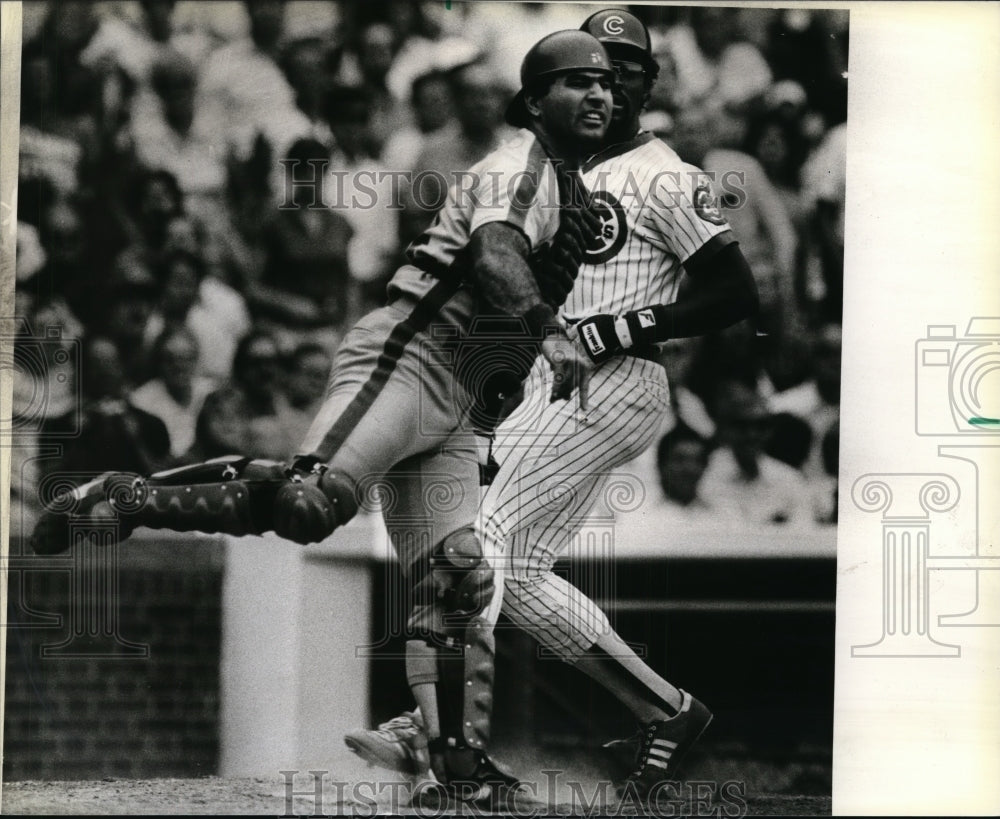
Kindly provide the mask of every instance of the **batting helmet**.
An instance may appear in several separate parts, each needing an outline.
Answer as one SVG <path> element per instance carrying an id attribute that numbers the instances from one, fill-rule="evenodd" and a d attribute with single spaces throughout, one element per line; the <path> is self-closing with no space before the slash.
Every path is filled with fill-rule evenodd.
<path id="1" fill-rule="evenodd" d="M 604 47 L 590 34 L 577 30 L 557 31 L 543 38 L 531 48 L 523 60 L 520 71 L 521 89 L 507 108 L 505 118 L 509 124 L 520 127 L 528 124 L 530 119 L 524 100 L 525 91 L 540 80 L 575 71 L 598 71 L 612 75 L 613 70 Z"/>
<path id="2" fill-rule="evenodd" d="M 612 58 L 620 56 L 624 59 L 633 59 L 641 63 L 645 68 L 650 80 L 654 80 L 660 68 L 652 55 L 651 40 L 646 26 L 632 13 L 619 9 L 606 9 L 597 12 L 588 17 L 581 26 L 581 30 L 590 34 L 603 44 Z"/>

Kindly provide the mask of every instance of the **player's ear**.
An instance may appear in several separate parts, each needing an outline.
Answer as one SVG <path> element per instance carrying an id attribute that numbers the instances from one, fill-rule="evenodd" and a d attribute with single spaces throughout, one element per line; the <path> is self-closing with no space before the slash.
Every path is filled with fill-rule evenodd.
<path id="1" fill-rule="evenodd" d="M 530 93 L 526 92 L 524 96 L 524 101 L 525 107 L 528 112 L 530 117 L 535 118 L 541 116 L 541 106 L 539 105 L 539 101 L 543 95 L 535 93 Z"/>

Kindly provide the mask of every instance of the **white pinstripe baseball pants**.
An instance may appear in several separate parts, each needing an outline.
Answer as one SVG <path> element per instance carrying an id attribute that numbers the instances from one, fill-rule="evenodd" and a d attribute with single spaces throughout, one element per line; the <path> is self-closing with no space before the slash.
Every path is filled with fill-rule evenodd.
<path id="1" fill-rule="evenodd" d="M 494 452 L 501 469 L 484 496 L 476 527 L 489 554 L 506 554 L 503 611 L 516 624 L 570 663 L 611 628 L 606 616 L 594 602 L 551 569 L 602 494 L 611 471 L 633 459 L 653 443 L 669 400 L 668 381 L 661 365 L 631 357 L 616 358 L 595 369 L 590 382 L 589 408 L 584 416 L 575 393 L 569 401 L 549 402 L 552 375 L 548 363 L 540 356 L 526 382 L 524 403 L 498 428 Z"/>

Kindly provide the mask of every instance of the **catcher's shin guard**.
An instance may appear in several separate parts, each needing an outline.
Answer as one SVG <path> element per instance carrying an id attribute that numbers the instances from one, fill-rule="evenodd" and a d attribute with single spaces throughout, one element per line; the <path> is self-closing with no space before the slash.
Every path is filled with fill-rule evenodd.
<path id="1" fill-rule="evenodd" d="M 141 526 L 242 536 L 277 530 L 279 535 L 304 543 L 321 540 L 353 515 L 357 507 L 336 475 L 321 469 L 306 476 L 277 462 L 231 456 L 157 473 L 147 477 L 113 472 L 80 488 L 60 495 L 50 503 L 36 526 L 32 541 L 35 552 L 45 554 L 68 549 L 70 523 L 94 518 L 117 517 L 121 540 Z"/>
<path id="2" fill-rule="evenodd" d="M 288 481 L 283 463 L 237 458 L 226 458 L 158 473 L 134 483 L 134 499 L 127 499 L 127 505 L 118 504 L 116 509 L 123 523 L 134 529 L 139 526 L 237 535 L 261 534 L 273 527 L 271 512 L 277 490 Z"/>
<path id="3" fill-rule="evenodd" d="M 484 557 L 478 539 L 469 527 L 447 537 L 433 552 L 429 570 L 414 587 L 419 599 L 409 625 L 415 637 L 407 642 L 407 677 L 415 693 L 423 686 L 433 685 L 435 703 L 432 708 L 422 708 L 431 740 L 428 745 L 431 766 L 439 780 L 444 782 L 468 776 L 475 770 L 482 753 L 488 744 L 490 733 L 495 652 L 492 622 L 483 615 L 490 606 L 496 591 L 493 568 Z M 437 716 L 437 725 L 431 724 L 430 715 Z"/>

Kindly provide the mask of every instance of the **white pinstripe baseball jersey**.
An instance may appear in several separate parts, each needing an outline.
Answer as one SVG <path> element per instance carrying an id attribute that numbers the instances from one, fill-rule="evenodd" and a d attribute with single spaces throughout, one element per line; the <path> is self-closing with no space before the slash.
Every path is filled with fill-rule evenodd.
<path id="1" fill-rule="evenodd" d="M 665 371 L 655 362 L 620 355 L 595 368 L 590 383 L 590 409 L 583 414 L 573 402 L 548 402 L 552 375 L 539 361 L 525 386 L 524 404 L 498 428 L 494 451 L 501 468 L 484 497 L 476 527 L 493 554 L 508 554 L 503 610 L 511 620 L 564 659 L 579 656 L 611 627 L 597 603 L 551 570 L 606 489 L 612 470 L 632 460 L 654 441 L 670 397 Z M 676 301 L 683 263 L 710 242 L 723 246 L 736 240 L 717 206 L 709 179 L 650 134 L 643 134 L 594 156 L 583 169 L 583 180 L 595 197 L 604 224 L 602 234 L 591 246 L 562 313 L 571 320 L 598 313 L 617 314 L 655 304 Z M 551 484 L 562 488 L 559 493 L 546 490 Z"/>
<path id="2" fill-rule="evenodd" d="M 583 180 L 594 199 L 603 223 L 602 235 L 590 246 L 576 281 L 561 313 L 573 321 L 597 313 L 619 314 L 653 304 L 671 303 L 676 299 L 682 263 L 717 235 L 723 244 L 734 240 L 720 211 L 708 176 L 697 168 L 682 161 L 674 151 L 652 134 L 641 133 L 631 141 L 614 146 L 592 157 L 583 168 Z"/>

